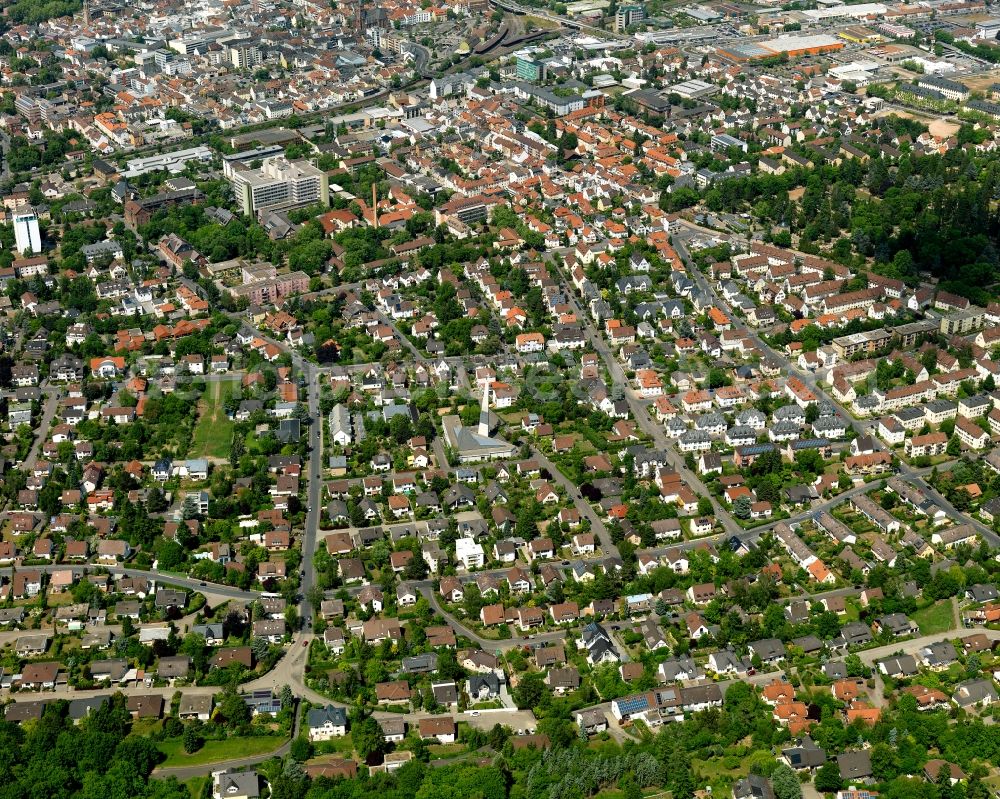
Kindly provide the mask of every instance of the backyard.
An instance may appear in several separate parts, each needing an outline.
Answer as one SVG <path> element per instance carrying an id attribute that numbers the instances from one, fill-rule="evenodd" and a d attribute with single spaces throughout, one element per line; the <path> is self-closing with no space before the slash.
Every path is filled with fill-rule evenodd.
<path id="1" fill-rule="evenodd" d="M 232 439 L 233 422 L 226 415 L 225 404 L 237 384 L 235 381 L 210 382 L 198 404 L 198 420 L 193 435 L 191 450 L 191 456 L 222 459 L 228 458 Z"/>
<path id="2" fill-rule="evenodd" d="M 956 627 L 952 604 L 950 600 L 943 600 L 913 613 L 912 619 L 918 625 L 922 635 L 929 635 L 948 631 Z"/>
<path id="3" fill-rule="evenodd" d="M 157 743 L 157 747 L 167 757 L 158 767 L 168 768 L 209 764 L 232 759 L 247 758 L 270 753 L 279 748 L 287 739 L 275 736 L 253 736 L 251 737 L 234 737 L 218 740 L 207 740 L 201 749 L 191 754 L 185 753 L 182 738 L 164 740 Z"/>

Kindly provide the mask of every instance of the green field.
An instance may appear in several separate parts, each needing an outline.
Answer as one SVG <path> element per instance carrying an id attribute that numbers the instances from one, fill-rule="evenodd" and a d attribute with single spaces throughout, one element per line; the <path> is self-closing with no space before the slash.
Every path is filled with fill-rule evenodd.
<path id="1" fill-rule="evenodd" d="M 955 628 L 955 622 L 951 600 L 944 600 L 912 613 L 912 619 L 919 626 L 921 634 L 926 635 L 944 632 Z"/>
<path id="2" fill-rule="evenodd" d="M 237 384 L 233 381 L 208 383 L 205 394 L 198 403 L 198 420 L 193 433 L 190 457 L 208 457 L 224 459 L 229 457 L 232 438 L 233 423 L 225 414 L 225 403 Z"/>
<path id="3" fill-rule="evenodd" d="M 192 778 L 183 783 L 187 788 L 192 799 L 202 799 L 206 784 L 210 781 L 211 777 L 207 775 Z"/>
<path id="4" fill-rule="evenodd" d="M 285 743 L 286 739 L 273 736 L 263 736 L 259 737 L 233 737 L 221 740 L 208 740 L 201 749 L 190 755 L 184 751 L 182 740 L 178 738 L 157 742 L 157 747 L 167 757 L 158 767 L 166 768 L 203 765 L 226 760 L 248 758 L 273 752 Z"/>

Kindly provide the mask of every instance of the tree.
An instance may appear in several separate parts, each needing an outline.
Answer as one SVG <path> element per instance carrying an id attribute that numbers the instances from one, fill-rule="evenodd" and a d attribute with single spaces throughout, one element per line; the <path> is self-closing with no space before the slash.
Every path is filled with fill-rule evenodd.
<path id="1" fill-rule="evenodd" d="M 819 474 L 824 470 L 825 464 L 823 457 L 817 449 L 808 449 L 797 452 L 795 456 L 795 462 L 796 466 L 800 472 L 814 475 Z"/>
<path id="2" fill-rule="evenodd" d="M 152 514 L 164 511 L 168 506 L 167 502 L 161 489 L 155 486 L 150 489 L 146 499 L 146 510 Z"/>
<path id="3" fill-rule="evenodd" d="M 298 736 L 291 742 L 290 753 L 292 759 L 299 762 L 303 762 L 307 760 L 312 756 L 313 750 L 313 745 L 306 736 Z"/>
<path id="4" fill-rule="evenodd" d="M 690 761 L 686 753 L 675 749 L 670 760 L 669 778 L 668 783 L 674 799 L 693 799 L 695 788 L 694 776 L 691 768 Z"/>
<path id="5" fill-rule="evenodd" d="M 497 722 L 488 734 L 488 743 L 493 750 L 498 752 L 502 750 L 504 745 L 510 736 L 510 730 Z"/>
<path id="6" fill-rule="evenodd" d="M 730 385 L 732 381 L 724 369 L 714 367 L 709 370 L 708 377 L 708 385 L 710 389 L 715 389 Z"/>
<path id="7" fill-rule="evenodd" d="M 856 653 L 850 653 L 845 659 L 845 667 L 847 671 L 848 677 L 855 678 L 869 677 L 870 672 L 861 659 Z"/>
<path id="8" fill-rule="evenodd" d="M 744 495 L 737 498 L 733 503 L 733 513 L 737 518 L 746 519 L 750 518 L 752 501 L 749 496 Z"/>
<path id="9" fill-rule="evenodd" d="M 839 791 L 843 785 L 838 764 L 833 760 L 827 760 L 817 771 L 814 783 L 817 790 L 826 793 L 831 793 Z"/>
<path id="10" fill-rule="evenodd" d="M 319 614 L 321 609 L 322 602 L 324 601 L 325 597 L 324 593 L 321 587 L 317 585 L 313 585 L 307 590 L 306 595 L 307 600 L 313 608 L 314 613 Z"/>
<path id="11" fill-rule="evenodd" d="M 354 724 L 351 731 L 352 742 L 361 757 L 366 760 L 372 755 L 383 751 L 385 743 L 381 728 L 373 717 L 369 716 Z"/>
<path id="12" fill-rule="evenodd" d="M 205 741 L 201 732 L 200 725 L 190 724 L 185 728 L 183 736 L 183 746 L 186 753 L 191 754 L 199 750 Z"/>
<path id="13" fill-rule="evenodd" d="M 886 743 L 877 743 L 872 748 L 870 752 L 872 773 L 877 781 L 884 782 L 895 778 L 899 772 L 899 765 L 896 751 Z"/>
<path id="14" fill-rule="evenodd" d="M 622 795 L 622 799 L 642 799 L 643 794 L 640 786 L 634 774 L 630 772 L 624 775 L 619 781 L 619 785 Z"/>
<path id="15" fill-rule="evenodd" d="M 802 799 L 802 788 L 797 777 L 790 767 L 783 763 L 778 765 L 772 775 L 772 785 L 776 799 Z"/>
<path id="16" fill-rule="evenodd" d="M 543 679 L 541 673 L 530 673 L 523 676 L 513 692 L 512 697 L 518 709 L 524 709 L 536 707 L 541 700 L 545 690 Z"/>
<path id="17" fill-rule="evenodd" d="M 217 705 L 216 719 L 220 719 L 232 727 L 236 727 L 245 724 L 249 724 L 251 720 L 251 709 L 235 690 L 227 689 L 222 695 Z"/>

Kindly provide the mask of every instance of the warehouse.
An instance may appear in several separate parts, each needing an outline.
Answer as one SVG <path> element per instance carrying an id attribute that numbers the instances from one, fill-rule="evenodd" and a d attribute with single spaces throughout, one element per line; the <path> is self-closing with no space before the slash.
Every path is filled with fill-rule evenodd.
<path id="1" fill-rule="evenodd" d="M 828 21 L 834 19 L 847 17 L 857 19 L 873 18 L 885 15 L 888 7 L 880 3 L 860 3 L 851 5 L 843 4 L 831 7 L 806 10 L 801 13 L 813 22 Z"/>
<path id="2" fill-rule="evenodd" d="M 791 58 L 837 51 L 844 48 L 845 42 L 831 36 L 823 35 L 807 35 L 805 36 L 784 36 L 762 42 L 738 42 L 719 49 L 719 53 L 738 61 L 747 61 L 771 58 L 785 53 Z"/>
<path id="3" fill-rule="evenodd" d="M 787 53 L 789 57 L 799 57 L 836 51 L 841 49 L 845 46 L 844 42 L 833 37 L 825 35 L 809 35 L 807 36 L 785 36 L 770 40 L 760 42 L 760 46 L 774 54 Z"/>
<path id="4" fill-rule="evenodd" d="M 718 91 L 718 87 L 714 84 L 702 80 L 694 79 L 690 79 L 671 86 L 666 90 L 670 93 L 674 93 L 685 99 L 693 99 L 712 94 Z"/>

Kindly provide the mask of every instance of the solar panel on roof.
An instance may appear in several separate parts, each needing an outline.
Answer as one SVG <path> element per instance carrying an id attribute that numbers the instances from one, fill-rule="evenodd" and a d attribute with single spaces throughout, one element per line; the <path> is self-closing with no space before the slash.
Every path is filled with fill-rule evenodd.
<path id="1" fill-rule="evenodd" d="M 648 708 L 648 702 L 646 696 L 640 696 L 636 697 L 629 697 L 619 701 L 619 706 L 622 712 L 626 714 L 631 714 L 637 711 L 644 710 Z"/>

